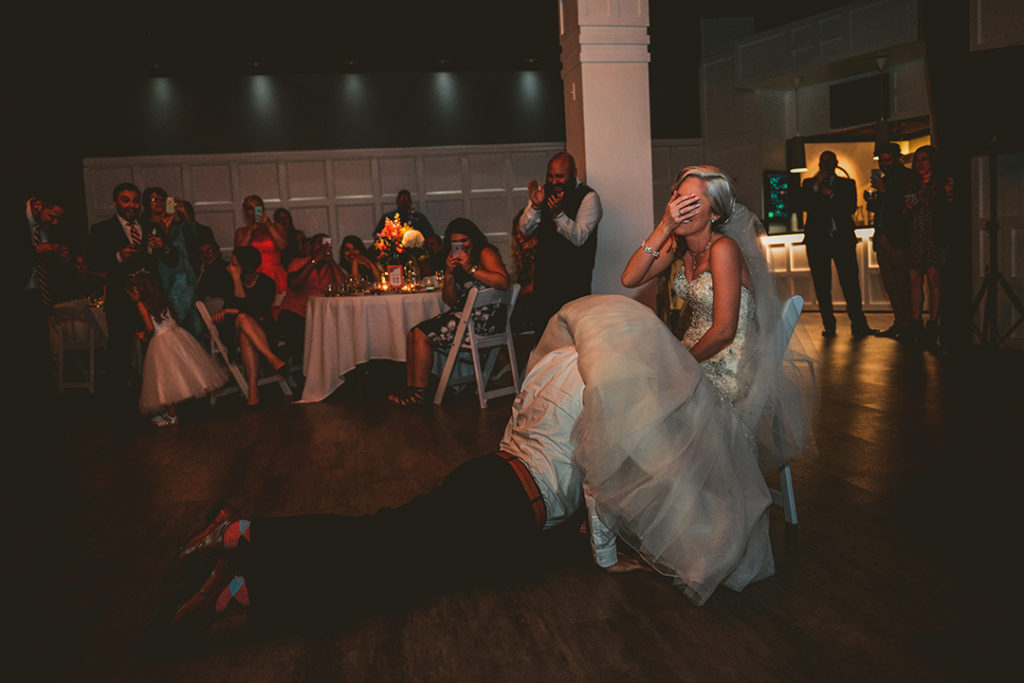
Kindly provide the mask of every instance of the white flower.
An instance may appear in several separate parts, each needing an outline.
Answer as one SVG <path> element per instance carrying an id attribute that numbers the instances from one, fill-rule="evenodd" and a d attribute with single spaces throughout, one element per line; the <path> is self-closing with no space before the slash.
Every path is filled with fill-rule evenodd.
<path id="1" fill-rule="evenodd" d="M 422 248 L 424 244 L 424 238 L 421 232 L 414 229 L 409 229 L 404 234 L 402 238 L 402 244 L 403 248 Z"/>

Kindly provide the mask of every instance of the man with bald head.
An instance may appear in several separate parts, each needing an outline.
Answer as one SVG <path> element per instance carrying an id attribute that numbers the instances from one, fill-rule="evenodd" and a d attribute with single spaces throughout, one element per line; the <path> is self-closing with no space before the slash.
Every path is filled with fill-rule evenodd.
<path id="1" fill-rule="evenodd" d="M 603 213 L 598 193 L 576 178 L 576 166 L 574 158 L 566 151 L 551 157 L 547 169 L 546 183 L 542 186 L 534 179 L 528 183 L 529 200 L 517 224 L 524 235 L 538 235 L 534 271 L 534 299 L 537 339 L 541 336 L 549 319 L 566 303 L 591 293 L 591 281 L 597 247 L 597 227 Z"/>
<path id="2" fill-rule="evenodd" d="M 868 326 L 862 307 L 856 250 L 857 238 L 854 232 L 855 225 L 852 215 L 857 207 L 856 185 L 852 179 L 837 177 L 838 160 L 834 152 L 826 150 L 820 154 L 818 171 L 814 176 L 803 181 L 799 198 L 806 217 L 804 227 L 806 252 L 824 329 L 821 334 L 827 338 L 836 337 L 836 319 L 833 312 L 831 281 L 831 263 L 835 265 L 854 337 L 864 337 L 877 332 Z"/>

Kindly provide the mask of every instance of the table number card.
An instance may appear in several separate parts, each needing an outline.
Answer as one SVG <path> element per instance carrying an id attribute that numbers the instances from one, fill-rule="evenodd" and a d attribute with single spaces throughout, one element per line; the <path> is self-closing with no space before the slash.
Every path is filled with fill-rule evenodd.
<path id="1" fill-rule="evenodd" d="M 389 265 L 387 268 L 389 287 L 393 289 L 400 288 L 404 285 L 403 275 L 403 267 L 400 265 Z"/>

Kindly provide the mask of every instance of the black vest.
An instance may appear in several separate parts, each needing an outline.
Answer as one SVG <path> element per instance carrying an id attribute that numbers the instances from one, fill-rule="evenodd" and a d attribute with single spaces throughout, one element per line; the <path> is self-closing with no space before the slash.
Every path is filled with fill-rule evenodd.
<path id="1" fill-rule="evenodd" d="M 553 315 L 564 303 L 591 293 L 591 279 L 596 255 L 597 237 L 596 226 L 582 246 L 578 247 L 559 233 L 549 210 L 546 206 L 541 209 L 541 221 L 535 233 L 538 237 L 534 276 L 535 296 L 544 302 Z M 563 211 L 574 220 L 585 196 L 593 190 L 581 182 L 576 188 L 566 189 L 562 202 Z"/>

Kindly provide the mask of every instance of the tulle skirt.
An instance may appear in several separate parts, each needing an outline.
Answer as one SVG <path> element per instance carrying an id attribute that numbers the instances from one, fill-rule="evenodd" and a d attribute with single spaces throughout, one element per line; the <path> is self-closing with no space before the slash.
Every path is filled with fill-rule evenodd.
<path id="1" fill-rule="evenodd" d="M 550 322 L 531 360 L 531 364 L 553 349 L 573 343 L 579 352 L 579 369 L 585 384 L 582 412 L 574 427 L 575 461 L 584 472 L 585 486 L 595 499 L 601 519 L 658 570 L 671 577 L 693 603 L 703 604 L 720 583 L 736 590 L 775 572 L 768 530 L 769 492 L 758 464 L 756 443 L 731 404 L 725 401 L 690 354 L 649 308 L 624 296 L 590 296 L 568 303 Z"/>
<path id="2" fill-rule="evenodd" d="M 142 383 L 139 401 L 140 411 L 145 414 L 159 413 L 168 406 L 189 399 L 204 396 L 223 385 L 228 379 L 227 371 L 219 366 L 190 333 L 171 321 L 160 326 L 150 341 L 143 364 Z"/>

